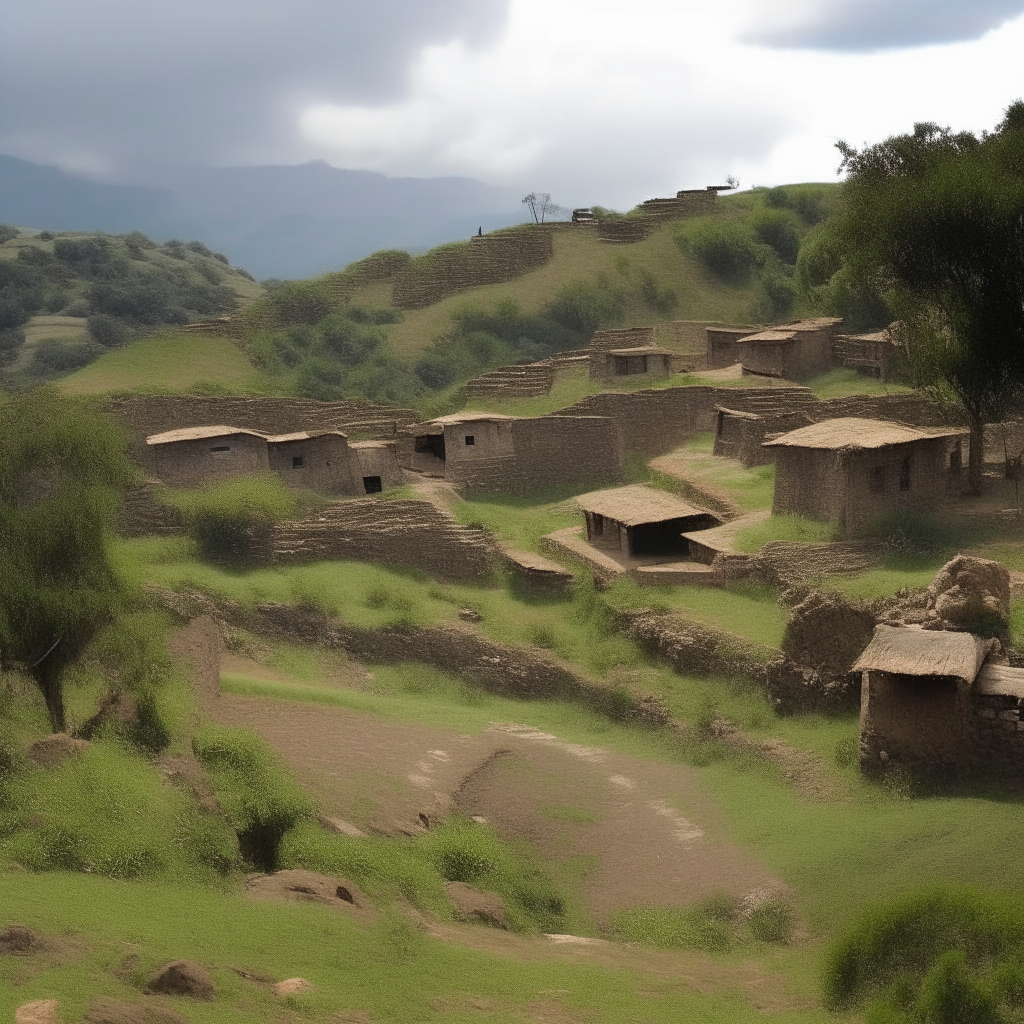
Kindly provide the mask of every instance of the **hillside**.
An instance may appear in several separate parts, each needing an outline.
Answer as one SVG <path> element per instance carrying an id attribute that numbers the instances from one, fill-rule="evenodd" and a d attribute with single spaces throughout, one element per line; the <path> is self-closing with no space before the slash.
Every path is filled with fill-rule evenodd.
<path id="1" fill-rule="evenodd" d="M 180 388 L 190 384 L 327 399 L 363 397 L 432 409 L 451 406 L 460 383 L 497 366 L 540 359 L 553 353 L 585 346 L 595 328 L 657 324 L 680 318 L 769 323 L 819 311 L 817 297 L 801 294 L 795 267 L 804 239 L 827 214 L 838 186 L 811 184 L 757 190 L 719 198 L 706 215 L 659 223 L 639 241 L 612 243 L 599 240 L 610 229 L 561 225 L 508 229 L 465 242 L 441 246 L 415 259 L 400 251 L 383 252 L 349 266 L 342 272 L 278 287 L 224 333 L 240 345 L 252 367 L 251 375 L 236 369 L 222 378 L 217 370 L 220 354 L 196 362 L 197 348 L 169 335 L 164 342 L 151 341 L 147 350 L 167 366 L 186 358 L 189 365 L 174 375 Z M 95 368 L 68 379 L 67 387 L 81 393 L 160 386 L 160 379 L 146 373 L 138 352 L 130 348 L 106 354 Z M 474 257 L 514 238 L 550 240 L 550 257 L 532 257 L 522 272 L 499 283 L 459 285 L 459 276 L 474 281 Z M 601 211 L 607 225 L 631 230 L 641 221 L 635 213 L 626 216 Z"/>
<path id="2" fill-rule="evenodd" d="M 224 256 L 197 242 L 184 243 L 174 240 L 160 247 L 138 232 L 120 236 L 66 232 L 19 232 L 5 225 L 0 228 L 0 373 L 11 383 L 36 383 L 85 366 L 108 350 L 121 348 L 136 339 L 167 327 L 240 310 L 260 297 L 263 290 L 245 271 L 231 268 Z"/>

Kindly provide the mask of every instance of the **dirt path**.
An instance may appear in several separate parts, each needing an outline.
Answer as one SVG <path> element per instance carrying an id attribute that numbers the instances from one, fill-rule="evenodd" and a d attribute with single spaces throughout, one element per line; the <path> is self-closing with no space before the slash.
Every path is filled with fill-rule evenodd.
<path id="1" fill-rule="evenodd" d="M 256 729 L 292 768 L 328 814 L 369 830 L 416 833 L 421 812 L 430 818 L 454 809 L 485 818 L 503 837 L 527 841 L 567 881 L 576 881 L 585 904 L 602 921 L 613 911 L 641 903 L 686 907 L 721 889 L 740 896 L 778 883 L 752 854 L 727 839 L 725 818 L 700 786 L 694 770 L 566 742 L 527 726 L 496 725 L 474 736 L 438 726 L 393 721 L 365 712 L 282 700 L 223 693 L 207 709 L 216 722 Z"/>

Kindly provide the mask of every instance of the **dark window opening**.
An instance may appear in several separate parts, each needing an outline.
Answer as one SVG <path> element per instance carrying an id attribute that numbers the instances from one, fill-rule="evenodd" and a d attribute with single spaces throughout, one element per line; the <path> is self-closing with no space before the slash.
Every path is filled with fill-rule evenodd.
<path id="1" fill-rule="evenodd" d="M 629 532 L 630 542 L 630 555 L 685 555 L 688 551 L 688 544 L 682 536 L 681 524 L 676 522 L 653 525 L 642 525 L 631 528 Z"/>
<path id="2" fill-rule="evenodd" d="M 414 452 L 424 454 L 431 454 L 437 458 L 444 460 L 446 456 L 445 453 L 445 443 L 443 434 L 436 434 L 434 435 L 423 435 L 415 437 L 414 446 Z"/>
<path id="3" fill-rule="evenodd" d="M 210 453 L 225 453 L 230 451 L 230 446 L 226 445 L 216 446 L 210 448 Z"/>
<path id="4" fill-rule="evenodd" d="M 365 493 L 369 494 L 383 492 L 382 481 L 380 476 L 368 476 L 363 478 L 363 482 Z"/>
<path id="5" fill-rule="evenodd" d="M 599 514 L 593 514 L 593 531 L 595 535 L 602 536 L 604 532 L 604 517 Z"/>
<path id="6" fill-rule="evenodd" d="M 292 468 L 294 469 L 303 468 L 304 464 L 304 459 L 302 455 L 292 456 Z"/>
<path id="7" fill-rule="evenodd" d="M 475 435 L 465 435 L 465 445 L 470 446 L 475 445 Z"/>
<path id="8" fill-rule="evenodd" d="M 911 459 L 908 457 L 902 460 L 900 475 L 900 491 L 909 491 L 911 488 Z"/>
<path id="9" fill-rule="evenodd" d="M 886 480 L 886 466 L 874 466 L 870 472 L 870 489 L 872 493 L 884 493 Z"/>
<path id="10" fill-rule="evenodd" d="M 635 375 L 647 373 L 647 356 L 614 356 L 614 369 L 615 375 Z"/>

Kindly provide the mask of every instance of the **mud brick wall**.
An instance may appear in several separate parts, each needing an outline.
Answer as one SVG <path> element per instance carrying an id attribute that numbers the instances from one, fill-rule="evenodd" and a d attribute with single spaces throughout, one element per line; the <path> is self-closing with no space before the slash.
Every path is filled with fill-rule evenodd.
<path id="1" fill-rule="evenodd" d="M 738 459 L 746 466 L 750 467 L 774 462 L 774 449 L 761 447 L 767 435 L 786 432 L 808 425 L 813 420 L 806 412 L 799 410 L 778 414 L 745 413 L 727 409 L 720 409 L 717 418 L 713 454 Z"/>
<path id="2" fill-rule="evenodd" d="M 816 408 L 810 411 L 813 419 L 817 421 L 845 417 L 855 417 L 888 420 L 919 426 L 941 426 L 961 421 L 954 415 L 932 400 L 922 395 L 910 393 L 869 396 L 864 395 L 822 400 Z"/>
<path id="3" fill-rule="evenodd" d="M 416 261 L 394 279 L 392 301 L 398 307 L 408 309 L 422 308 L 471 287 L 508 281 L 547 263 L 553 255 L 551 231 L 527 228 L 475 237 L 466 244 L 436 250 L 420 261 Z"/>
<path id="4" fill-rule="evenodd" d="M 180 514 L 174 509 L 156 499 L 153 486 L 147 485 L 129 489 L 124 493 L 115 523 L 116 532 L 122 536 L 131 537 L 153 536 L 176 536 L 185 533 Z"/>
<path id="5" fill-rule="evenodd" d="M 309 561 L 350 559 L 378 564 L 417 568 L 441 580 L 478 581 L 486 577 L 500 556 L 488 533 L 459 525 L 430 502 L 419 500 L 393 500 L 364 498 L 330 504 L 304 519 L 279 524 L 274 528 L 270 542 L 269 560 L 281 564 Z"/>
<path id="6" fill-rule="evenodd" d="M 975 744 L 974 761 L 978 768 L 1008 777 L 1024 777 L 1024 700 L 1010 695 L 987 695 L 972 693 L 972 708 L 974 715 Z"/>

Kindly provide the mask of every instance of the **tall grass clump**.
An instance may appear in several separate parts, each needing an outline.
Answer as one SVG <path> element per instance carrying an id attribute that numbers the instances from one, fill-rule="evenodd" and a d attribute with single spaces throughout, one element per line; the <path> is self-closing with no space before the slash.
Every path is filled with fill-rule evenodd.
<path id="1" fill-rule="evenodd" d="M 1019 894 L 991 892 L 965 886 L 932 886 L 871 907 L 860 916 L 848 933 L 833 943 L 826 954 L 823 980 L 826 1002 L 832 1010 L 866 1007 L 866 1019 L 881 1024 L 943 1024 L 963 1021 L 978 1024 L 1006 1024 L 1020 1019 L 1024 1006 L 1024 903 Z"/>
<path id="2" fill-rule="evenodd" d="M 196 542 L 202 556 L 209 561 L 234 566 L 252 565 L 265 557 L 273 525 L 296 515 L 297 502 L 276 474 L 269 473 L 223 481 L 198 489 L 169 491 L 162 499 L 179 511 L 189 534 Z"/>
<path id="3" fill-rule="evenodd" d="M 279 848 L 284 835 L 303 818 L 313 814 L 313 804 L 289 774 L 269 746 L 253 732 L 241 729 L 207 726 L 195 735 L 192 744 L 194 752 L 206 770 L 225 817 L 237 834 L 242 857 L 262 871 L 274 871 L 278 865 Z"/>

